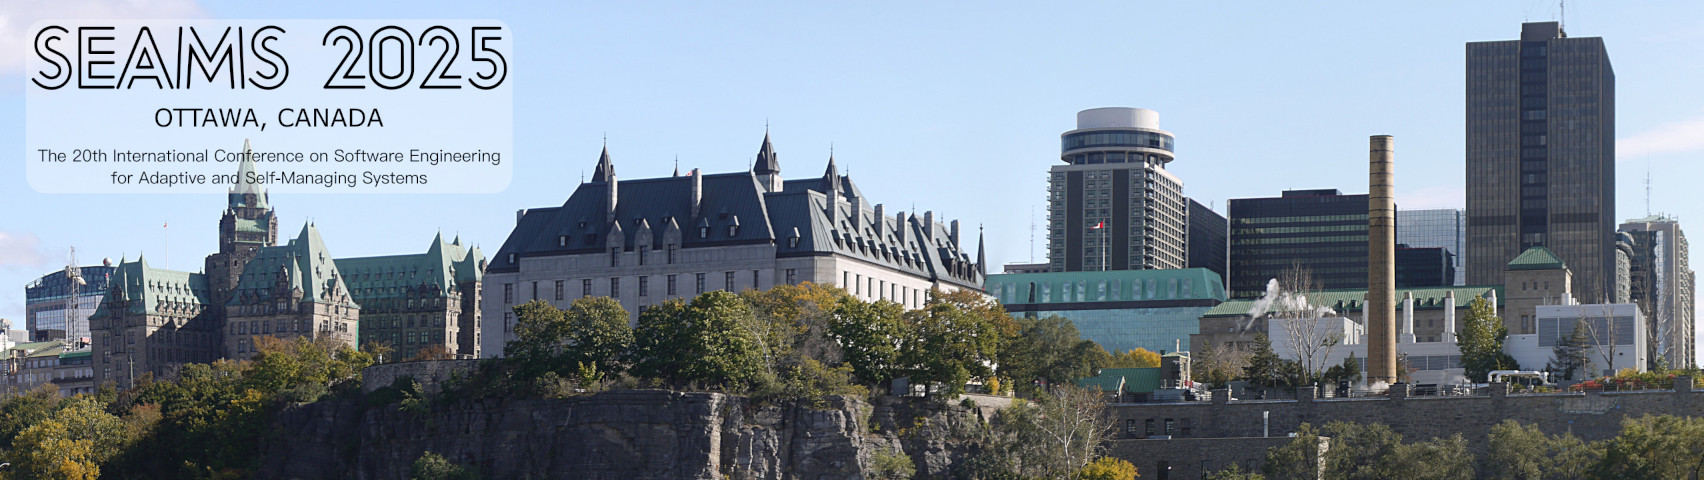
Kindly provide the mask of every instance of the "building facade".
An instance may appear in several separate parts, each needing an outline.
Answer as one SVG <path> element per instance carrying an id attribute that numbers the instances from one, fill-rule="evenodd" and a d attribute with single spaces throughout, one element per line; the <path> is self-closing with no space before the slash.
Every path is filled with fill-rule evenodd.
<path id="1" fill-rule="evenodd" d="M 607 296 L 618 300 L 636 318 L 639 311 L 672 299 L 689 298 L 711 290 L 737 291 L 808 282 L 838 286 L 860 299 L 894 301 L 908 308 L 922 308 L 930 290 L 981 289 L 985 273 L 979 233 L 977 256 L 970 257 L 959 221 L 939 221 L 932 212 L 891 214 L 860 192 L 849 176 L 838 174 L 832 156 L 822 177 L 782 181 L 777 153 L 766 135 L 751 171 L 725 174 L 703 174 L 696 169 L 684 176 L 619 181 L 606 147 L 589 182 L 579 185 L 562 206 L 520 210 L 515 227 L 487 266 L 482 289 L 484 322 L 480 352 L 485 358 L 501 355 L 507 342 L 514 339 L 514 306 L 538 299 L 563 308 L 582 296 Z"/>
<path id="2" fill-rule="evenodd" d="M 1461 209 L 1429 209 L 1425 210 L 1397 210 L 1397 236 L 1396 243 L 1408 245 L 1413 248 L 1442 248 L 1448 251 L 1454 275 L 1449 285 L 1466 285 L 1466 268 L 1462 260 L 1466 241 L 1466 216 Z"/>
<path id="3" fill-rule="evenodd" d="M 1084 110 L 1077 114 L 1077 128 L 1061 135 L 1063 165 L 1052 166 L 1049 177 L 1048 256 L 1051 272 L 1150 269 L 1178 269 L 1187 266 L 1187 205 L 1182 193 L 1182 181 L 1165 168 L 1174 158 L 1174 135 L 1158 128 L 1158 113 L 1147 109 L 1113 107 Z"/>
<path id="4" fill-rule="evenodd" d="M 1646 313 L 1652 335 L 1657 341 L 1652 354 L 1663 358 L 1670 366 L 1684 367 L 1695 363 L 1696 318 L 1695 273 L 1690 270 L 1689 243 L 1677 220 L 1662 216 L 1651 216 L 1622 223 L 1619 228 L 1620 233 L 1629 240 L 1628 301 L 1640 305 L 1641 311 Z"/>
<path id="5" fill-rule="evenodd" d="M 1187 268 L 1205 268 L 1219 275 L 1222 282 L 1229 278 L 1229 225 L 1227 219 L 1209 207 L 1201 204 L 1193 199 L 1188 199 Z"/>
<path id="6" fill-rule="evenodd" d="M 434 238 L 425 253 L 419 254 L 337 259 L 336 263 L 355 302 L 361 307 L 360 343 L 384 342 L 392 346 L 398 355 L 409 356 L 428 348 L 442 348 L 445 355 L 461 358 L 479 358 L 479 332 L 482 317 L 478 309 L 485 259 L 479 248 L 463 246 L 459 237 L 446 243 L 440 235 Z"/>
<path id="7" fill-rule="evenodd" d="M 1399 244 L 1395 250 L 1395 274 L 1398 287 L 1420 287 L 1453 286 L 1455 275 L 1453 261 L 1455 257 L 1445 248 L 1440 247 L 1422 248 L 1411 247 L 1404 244 Z"/>
<path id="8" fill-rule="evenodd" d="M 42 276 L 25 286 L 25 327 L 33 341 L 42 341 L 66 338 L 68 329 L 78 332 L 78 336 L 87 337 L 89 333 L 88 320 L 100 303 L 100 297 L 105 291 L 113 267 L 109 260 L 102 265 L 79 267 L 79 275 L 84 283 L 77 287 L 76 308 L 67 308 L 73 282 L 64 269 Z"/>
<path id="9" fill-rule="evenodd" d="M 1501 266 L 1530 247 L 1544 246 L 1566 261 L 1575 274 L 1575 289 L 1587 303 L 1600 303 L 1613 294 L 1615 189 L 1615 77 L 1601 37 L 1567 37 L 1557 22 L 1523 23 L 1520 40 L 1467 43 L 1466 50 L 1466 177 L 1468 236 L 1466 258 L 1469 284 L 1495 283 Z"/>
<path id="10" fill-rule="evenodd" d="M 243 268 L 224 308 L 223 352 L 230 357 L 246 358 L 258 352 L 256 342 L 259 337 L 329 339 L 352 347 L 356 347 L 360 306 L 355 303 L 334 258 L 329 253 L 315 225 L 309 222 L 298 236 L 284 245 L 262 247 Z"/>
<path id="11" fill-rule="evenodd" d="M 1130 270 L 1099 272 L 1060 272 L 990 275 L 986 283 L 987 291 L 1013 315 L 1027 317 L 1059 316 L 1071 320 L 1082 338 L 1094 341 L 1110 352 L 1119 353 L 1140 347 L 1156 352 L 1189 351 L 1191 343 L 1190 337 L 1198 333 L 1198 317 L 1227 299 L 1222 281 L 1215 272 L 1200 268 L 1172 270 Z"/>
<path id="12" fill-rule="evenodd" d="M 121 388 L 129 388 L 144 374 L 159 378 L 173 378 L 184 364 L 211 362 L 223 357 L 223 308 L 212 301 L 214 293 L 205 274 L 151 268 L 143 256 L 134 261 L 120 261 L 97 312 L 91 317 L 94 381 L 97 386 L 111 381 Z"/>
<path id="13" fill-rule="evenodd" d="M 1281 277 L 1293 267 L 1300 267 L 1311 273 L 1318 289 L 1365 289 L 1368 278 L 1368 194 L 1346 195 L 1335 189 L 1285 190 L 1279 198 L 1231 199 L 1228 204 L 1230 228 L 1230 296 L 1234 298 L 1256 298 L 1264 294 L 1269 281 Z"/>

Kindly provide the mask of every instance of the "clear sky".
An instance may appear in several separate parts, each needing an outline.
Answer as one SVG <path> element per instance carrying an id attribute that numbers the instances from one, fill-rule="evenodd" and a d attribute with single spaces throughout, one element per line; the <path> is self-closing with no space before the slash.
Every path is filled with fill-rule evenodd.
<path id="1" fill-rule="evenodd" d="M 1224 211 L 1225 199 L 1270 196 L 1290 188 L 1332 188 L 1365 193 L 1367 136 L 1396 136 L 1398 201 L 1404 209 L 1464 206 L 1464 43 L 1518 38 L 1521 22 L 1557 19 L 1556 2 L 1198 2 L 850 2 L 678 2 L 274 2 L 167 0 L 12 0 L 0 5 L 0 169 L 0 243 L 0 316 L 22 324 L 24 283 L 64 265 L 67 246 L 76 246 L 83 264 L 145 252 L 152 265 L 195 271 L 215 246 L 223 195 L 46 195 L 33 192 L 23 178 L 23 60 L 28 25 L 42 18 L 211 17 L 265 19 L 326 18 L 491 18 L 505 21 L 514 33 L 514 181 L 502 194 L 418 195 L 272 195 L 285 239 L 313 218 L 335 256 L 419 253 L 439 230 L 494 252 L 511 229 L 515 209 L 559 205 L 595 163 L 604 135 L 621 178 L 668 176 L 678 155 L 681 168 L 723 172 L 746 170 L 769 124 L 785 178 L 820 177 L 832 143 L 838 164 L 872 200 L 897 211 L 924 211 L 986 227 L 990 266 L 1046 257 L 1031 245 L 1031 221 L 1042 222 L 1046 169 L 1058 161 L 1058 134 L 1073 128 L 1077 110 L 1107 106 L 1150 107 L 1177 138 L 1177 159 L 1170 167 L 1185 183 L 1185 194 Z M 1565 28 L 1571 35 L 1604 37 L 1617 77 L 1618 218 L 1646 216 L 1646 171 L 1650 172 L 1649 210 L 1674 215 L 1703 239 L 1704 197 L 1697 191 L 1704 169 L 1704 35 L 1704 2 L 1568 2 Z M 225 142 L 235 149 L 244 134 L 231 129 Z"/>

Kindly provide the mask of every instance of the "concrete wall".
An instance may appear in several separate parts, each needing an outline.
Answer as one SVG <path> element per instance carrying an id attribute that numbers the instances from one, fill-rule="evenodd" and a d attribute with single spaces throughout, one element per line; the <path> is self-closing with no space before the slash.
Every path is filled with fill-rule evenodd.
<path id="1" fill-rule="evenodd" d="M 1259 401 L 1221 401 L 1173 404 L 1120 404 L 1111 408 L 1124 438 L 1143 437 L 1145 421 L 1152 419 L 1161 426 L 1168 417 L 1178 426 L 1173 438 L 1258 437 L 1262 435 L 1262 413 L 1270 412 L 1270 436 L 1281 436 L 1293 433 L 1302 422 L 1318 426 L 1336 420 L 1366 423 L 1385 423 L 1408 441 L 1420 441 L 1460 433 L 1476 452 L 1482 452 L 1490 427 L 1506 419 L 1535 425 L 1549 434 L 1570 433 L 1589 441 L 1610 438 L 1619 433 L 1621 419 L 1651 414 L 1704 416 L 1704 396 L 1692 390 L 1691 378 L 1678 377 L 1675 391 L 1512 395 L 1496 393 L 1481 397 L 1405 397 L 1397 387 L 1390 398 L 1318 399 Z M 1127 425 L 1135 425 L 1135 432 L 1130 434 Z"/>

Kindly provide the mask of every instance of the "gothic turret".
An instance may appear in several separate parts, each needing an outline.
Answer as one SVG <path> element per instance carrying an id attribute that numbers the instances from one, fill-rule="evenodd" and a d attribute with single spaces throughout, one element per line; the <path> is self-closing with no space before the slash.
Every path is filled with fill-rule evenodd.
<path id="1" fill-rule="evenodd" d="M 767 131 L 751 171 L 753 175 L 767 192 L 775 192 L 782 190 L 782 181 L 780 174 L 777 154 L 774 150 Z"/>

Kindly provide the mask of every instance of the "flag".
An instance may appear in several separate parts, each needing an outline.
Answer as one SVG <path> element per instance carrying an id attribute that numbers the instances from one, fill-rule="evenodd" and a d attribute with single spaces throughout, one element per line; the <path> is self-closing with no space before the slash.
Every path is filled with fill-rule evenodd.
<path id="1" fill-rule="evenodd" d="M 1104 227 L 1104 221 L 1100 222 L 1096 222 L 1098 223 L 1091 229 L 1100 229 Z"/>
<path id="2" fill-rule="evenodd" d="M 169 221 L 163 224 L 163 228 L 169 228 Z"/>

